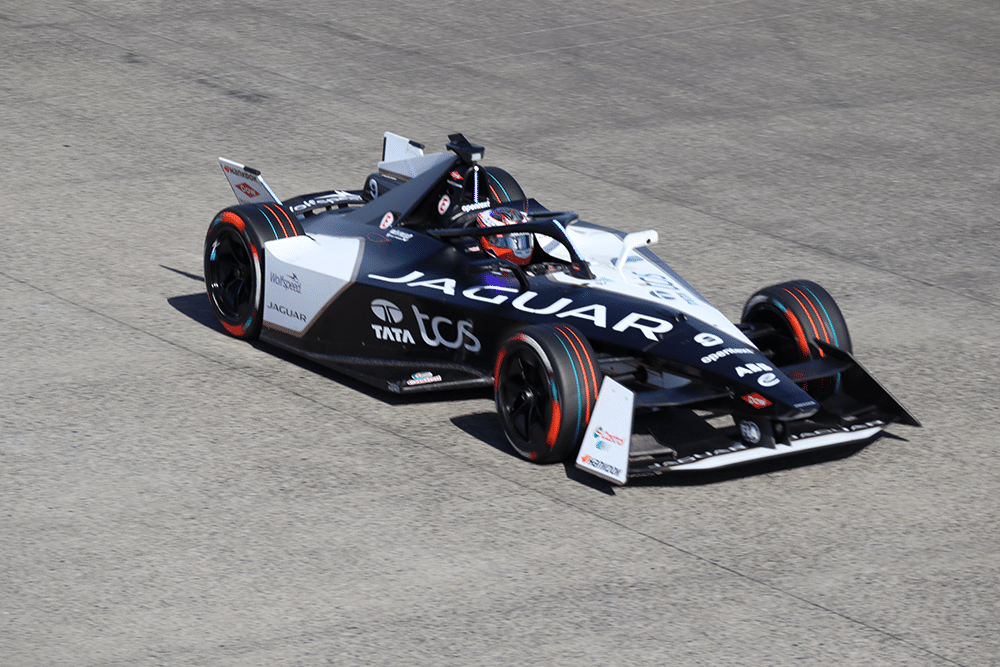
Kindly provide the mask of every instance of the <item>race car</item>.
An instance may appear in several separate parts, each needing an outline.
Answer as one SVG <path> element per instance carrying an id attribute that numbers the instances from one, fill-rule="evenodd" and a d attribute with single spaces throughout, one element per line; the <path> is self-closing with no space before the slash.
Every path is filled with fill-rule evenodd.
<path id="1" fill-rule="evenodd" d="M 460 134 L 449 135 L 444 151 L 425 153 L 425 145 L 386 131 L 380 161 L 359 190 L 332 190 L 279 200 L 257 170 L 224 158 L 218 159 L 239 203 L 215 215 L 205 240 L 204 273 L 210 304 L 224 330 L 238 338 L 263 340 L 394 394 L 492 387 L 503 432 L 518 455 L 538 464 L 573 460 L 579 468 L 618 485 L 636 477 L 724 467 L 870 440 L 892 423 L 921 424 L 854 359 L 848 327 L 831 294 L 811 281 L 795 280 L 763 288 L 748 298 L 739 323 L 731 322 L 648 248 L 659 240 L 656 230 L 627 233 L 582 221 L 574 212 L 548 209 L 528 195 L 506 170 L 482 164 L 485 149 Z"/>

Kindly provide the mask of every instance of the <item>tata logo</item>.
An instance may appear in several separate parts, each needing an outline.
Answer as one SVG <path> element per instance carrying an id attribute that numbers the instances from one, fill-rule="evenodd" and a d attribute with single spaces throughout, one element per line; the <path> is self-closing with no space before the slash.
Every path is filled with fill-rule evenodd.
<path id="1" fill-rule="evenodd" d="M 372 301 L 370 305 L 373 313 L 379 320 L 388 324 L 370 324 L 378 340 L 415 344 L 412 333 L 406 329 L 389 325 L 400 323 L 403 319 L 403 311 L 390 301 L 383 299 L 377 299 Z"/>
<path id="2" fill-rule="evenodd" d="M 376 317 L 381 321 L 393 324 L 401 322 L 403 318 L 403 314 L 402 310 L 390 301 L 383 299 L 377 299 L 371 302 L 371 308 Z"/>
<path id="3" fill-rule="evenodd" d="M 377 339 L 395 342 L 415 344 L 415 341 L 411 333 L 407 329 L 376 324 L 370 324 L 373 330 Z"/>

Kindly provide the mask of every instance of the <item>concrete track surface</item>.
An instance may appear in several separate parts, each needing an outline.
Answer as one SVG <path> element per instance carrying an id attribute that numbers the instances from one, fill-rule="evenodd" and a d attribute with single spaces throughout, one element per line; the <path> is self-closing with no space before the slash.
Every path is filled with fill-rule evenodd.
<path id="1" fill-rule="evenodd" d="M 207 2 L 0 0 L 0 221 L 0 665 L 123 665 L 994 665 L 1000 663 L 1000 527 L 997 520 L 1000 329 L 999 167 L 1000 7 L 994 0 L 959 0 L 466 2 Z M 210 314 L 201 277 L 203 236 L 215 211 L 236 202 L 215 160 L 220 154 L 261 168 L 280 196 L 360 184 L 376 163 L 385 129 L 442 148 L 448 132 L 463 131 L 549 208 L 573 208 L 591 222 L 660 232 L 659 253 L 732 318 L 755 288 L 796 277 L 816 280 L 836 296 L 848 320 L 858 357 L 926 426 L 899 428 L 867 447 L 714 477 L 672 479 L 615 489 L 565 466 L 536 466 L 517 460 L 501 438 L 489 394 L 400 402 L 273 349 L 226 337 Z"/>

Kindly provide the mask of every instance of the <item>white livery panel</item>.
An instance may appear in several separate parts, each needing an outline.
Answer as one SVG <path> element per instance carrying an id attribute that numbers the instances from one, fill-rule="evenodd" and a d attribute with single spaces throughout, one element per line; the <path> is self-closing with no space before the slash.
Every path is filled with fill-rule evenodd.
<path id="1" fill-rule="evenodd" d="M 313 320 L 355 279 L 361 258 L 361 239 L 316 235 L 300 236 L 272 241 L 265 244 L 265 297 L 264 324 L 296 334 L 302 334 Z"/>

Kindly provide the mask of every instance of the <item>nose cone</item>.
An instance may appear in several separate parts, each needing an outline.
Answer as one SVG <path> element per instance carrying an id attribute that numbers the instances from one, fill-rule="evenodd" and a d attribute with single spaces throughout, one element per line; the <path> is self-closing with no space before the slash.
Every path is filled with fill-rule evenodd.
<path id="1" fill-rule="evenodd" d="M 653 347 L 652 352 L 686 367 L 686 371 L 712 384 L 728 387 L 736 397 L 764 416 L 783 421 L 809 418 L 819 410 L 820 405 L 751 344 L 690 318 L 686 321 L 678 324 L 676 333 Z"/>

